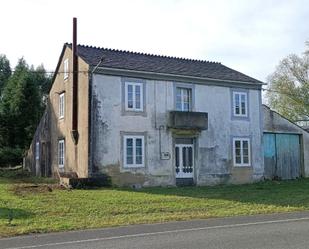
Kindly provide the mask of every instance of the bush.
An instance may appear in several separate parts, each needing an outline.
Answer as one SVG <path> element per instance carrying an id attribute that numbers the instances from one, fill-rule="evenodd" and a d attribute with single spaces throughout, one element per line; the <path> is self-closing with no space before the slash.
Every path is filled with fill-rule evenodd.
<path id="1" fill-rule="evenodd" d="M 28 171 L 23 170 L 22 168 L 12 169 L 1 169 L 0 167 L 0 177 L 10 178 L 11 179 L 15 179 L 30 178 L 31 176 L 30 172 Z"/>
<path id="2" fill-rule="evenodd" d="M 111 178 L 108 176 L 104 174 L 100 174 L 102 175 L 88 178 L 74 178 L 70 179 L 69 184 L 70 184 L 72 188 L 79 189 L 87 189 L 103 187 L 110 187 L 111 185 Z"/>
<path id="3" fill-rule="evenodd" d="M 19 148 L 3 147 L 5 148 L 0 148 L 0 167 L 9 167 L 13 166 L 20 165 L 22 164 L 22 160 L 23 150 Z"/>

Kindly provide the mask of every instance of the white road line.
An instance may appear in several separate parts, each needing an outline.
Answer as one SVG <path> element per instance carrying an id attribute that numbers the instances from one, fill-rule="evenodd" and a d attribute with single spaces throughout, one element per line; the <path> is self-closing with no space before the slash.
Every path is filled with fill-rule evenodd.
<path id="1" fill-rule="evenodd" d="M 192 231 L 210 230 L 213 229 L 225 228 L 242 227 L 255 225 L 268 224 L 282 223 L 289 222 L 301 221 L 305 221 L 309 220 L 309 217 L 302 217 L 304 218 L 285 219 L 281 220 L 263 221 L 259 222 L 245 223 L 226 225 L 222 225 L 206 227 L 193 228 L 183 229 L 174 230 L 170 230 L 159 232 L 154 232 L 144 233 L 125 235 L 110 237 L 89 239 L 72 241 L 60 242 L 43 244 L 27 246 L 4 248 L 7 249 L 24 249 L 37 248 L 51 246 L 55 246 L 71 244 L 76 244 L 89 242 L 102 241 L 118 239 L 129 238 L 141 237 L 155 235 L 165 234 L 172 233 L 176 233 Z"/>

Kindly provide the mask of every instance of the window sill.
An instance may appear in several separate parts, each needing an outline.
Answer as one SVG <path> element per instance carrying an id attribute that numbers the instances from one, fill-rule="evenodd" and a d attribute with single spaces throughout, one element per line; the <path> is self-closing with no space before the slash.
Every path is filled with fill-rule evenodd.
<path id="1" fill-rule="evenodd" d="M 241 115 L 233 114 L 233 117 L 244 118 L 248 118 L 248 115 Z"/>
<path id="2" fill-rule="evenodd" d="M 126 165 L 122 167 L 125 169 L 144 169 L 145 167 L 145 165 L 132 165 L 134 166 L 130 165 L 131 166 Z"/>
<path id="3" fill-rule="evenodd" d="M 252 168 L 252 165 L 233 165 L 234 168 Z"/>
<path id="4" fill-rule="evenodd" d="M 124 110 L 122 113 L 123 116 L 142 116 L 146 117 L 147 115 L 146 111 L 129 110 Z"/>
<path id="5" fill-rule="evenodd" d="M 139 109 L 125 109 L 126 112 L 145 112 L 143 110 Z"/>
<path id="6" fill-rule="evenodd" d="M 236 120 L 237 122 L 237 120 L 242 121 L 250 121 L 250 120 L 249 116 L 234 116 L 233 114 L 232 119 L 232 120 Z"/>

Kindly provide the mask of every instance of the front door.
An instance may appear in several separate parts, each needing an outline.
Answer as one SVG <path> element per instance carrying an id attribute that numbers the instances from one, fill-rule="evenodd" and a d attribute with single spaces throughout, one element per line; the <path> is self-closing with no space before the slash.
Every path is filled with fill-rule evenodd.
<path id="1" fill-rule="evenodd" d="M 193 181 L 194 167 L 194 159 L 193 144 L 176 144 L 175 147 L 175 162 L 176 180 L 180 178 L 191 178 Z"/>

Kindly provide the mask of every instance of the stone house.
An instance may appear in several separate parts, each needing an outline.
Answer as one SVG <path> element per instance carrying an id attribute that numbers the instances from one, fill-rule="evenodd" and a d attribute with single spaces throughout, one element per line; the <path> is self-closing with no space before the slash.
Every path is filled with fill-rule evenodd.
<path id="1" fill-rule="evenodd" d="M 263 124 L 261 97 L 261 88 L 263 83 L 217 62 L 204 61 L 170 57 L 78 45 L 65 44 L 60 56 L 49 95 L 49 102 L 44 119 L 39 126 L 26 159 L 26 165 L 39 175 L 48 175 L 87 178 L 102 174 L 109 175 L 115 185 L 128 185 L 157 186 L 193 184 L 198 185 L 209 185 L 223 183 L 243 183 L 258 180 L 264 177 Z M 44 170 L 39 168 L 44 164 Z"/>

